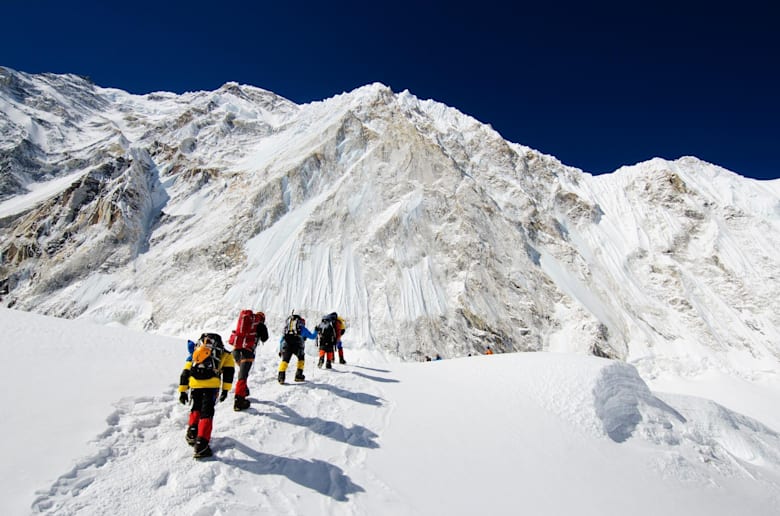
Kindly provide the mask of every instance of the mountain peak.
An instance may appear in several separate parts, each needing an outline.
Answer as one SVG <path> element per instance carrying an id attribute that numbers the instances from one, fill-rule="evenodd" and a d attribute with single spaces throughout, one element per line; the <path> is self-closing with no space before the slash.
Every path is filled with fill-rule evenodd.
<path id="1" fill-rule="evenodd" d="M 229 82 L 213 92 L 135 96 L 64 79 L 71 86 L 52 89 L 53 78 L 31 76 L 17 85 L 15 95 L 35 100 L 21 103 L 6 92 L 0 99 L 2 178 L 0 212 L 0 282 L 9 287 L 4 305 L 66 317 L 79 317 L 175 335 L 228 330 L 237 310 L 248 307 L 264 310 L 272 328 L 279 326 L 292 307 L 314 320 L 333 309 L 349 318 L 351 345 L 405 359 L 438 353 L 449 357 L 479 352 L 487 345 L 498 351 L 566 350 L 640 362 L 651 370 L 677 355 L 680 346 L 695 345 L 712 351 L 706 367 L 730 368 L 745 374 L 764 359 L 777 363 L 779 333 L 777 283 L 778 193 L 772 186 L 748 180 L 690 156 L 671 161 L 659 158 L 595 178 L 534 150 L 506 141 L 488 126 L 444 104 L 373 83 L 328 99 L 299 106 L 262 88 Z M 749 348 L 754 359 L 732 362 L 733 352 Z"/>

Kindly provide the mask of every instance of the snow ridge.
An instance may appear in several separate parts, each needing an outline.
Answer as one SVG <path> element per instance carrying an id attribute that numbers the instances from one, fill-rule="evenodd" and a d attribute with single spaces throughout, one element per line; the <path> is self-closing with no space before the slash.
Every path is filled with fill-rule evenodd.
<path id="1" fill-rule="evenodd" d="M 215 91 L 137 96 L 98 87 L 74 76 L 24 74 L 3 68 L 0 95 L 0 116 L 9 130 L 0 142 L 4 168 L 0 188 L 0 284 L 8 291 L 2 305 L 59 316 L 111 323 L 182 337 L 206 328 L 227 333 L 238 309 L 249 307 L 265 310 L 271 326 L 278 327 L 293 308 L 313 321 L 335 309 L 348 318 L 351 347 L 408 360 L 439 353 L 448 358 L 482 352 L 488 344 L 498 351 L 563 350 L 621 359 L 640 366 L 643 377 L 653 377 L 669 367 L 691 376 L 713 369 L 744 378 L 777 368 L 780 351 L 777 250 L 780 246 L 780 182 L 757 182 L 688 156 L 675 161 L 656 159 L 597 178 L 522 145 L 507 142 L 490 127 L 443 104 L 375 84 L 301 106 L 261 89 L 229 82 Z"/>

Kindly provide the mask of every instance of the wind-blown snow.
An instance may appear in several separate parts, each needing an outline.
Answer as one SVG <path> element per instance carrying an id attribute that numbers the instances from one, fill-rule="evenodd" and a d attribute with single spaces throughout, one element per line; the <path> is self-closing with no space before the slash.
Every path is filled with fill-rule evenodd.
<path id="1" fill-rule="evenodd" d="M 652 391 L 630 364 L 568 353 L 515 353 L 418 363 L 389 362 L 345 345 L 349 364 L 330 371 L 316 369 L 309 344 L 305 383 L 280 386 L 275 381 L 277 334 L 261 348 L 250 378 L 252 408 L 233 413 L 230 401 L 218 405 L 212 442 L 217 458 L 198 462 L 183 439 L 188 409 L 177 403 L 176 385 L 186 354 L 186 341 L 2 309 L 0 318 L 14 367 L 10 368 L 12 390 L 0 436 L 0 492 L 5 514 L 269 514 L 395 515 L 400 514 L 471 514 L 694 515 L 775 515 L 780 507 L 780 420 L 752 418 L 704 398 Z M 777 407 L 780 384 L 767 384 L 759 397 Z M 688 388 L 708 389 L 706 382 Z"/>

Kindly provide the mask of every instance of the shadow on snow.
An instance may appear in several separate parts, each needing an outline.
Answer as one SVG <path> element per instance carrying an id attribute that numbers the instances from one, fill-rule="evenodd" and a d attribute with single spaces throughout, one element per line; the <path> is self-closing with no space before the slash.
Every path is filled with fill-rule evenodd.
<path id="1" fill-rule="evenodd" d="M 336 386 L 328 384 L 313 382 L 307 380 L 306 385 L 313 388 L 327 390 L 341 397 L 365 404 L 376 406 L 382 406 L 382 402 L 381 398 L 370 394 L 362 393 L 354 393 Z"/>
<path id="2" fill-rule="evenodd" d="M 246 455 L 248 459 L 232 458 L 220 458 L 221 462 L 258 475 L 269 474 L 283 475 L 298 484 L 330 497 L 337 501 L 348 501 L 348 495 L 366 491 L 362 487 L 356 484 L 338 467 L 321 460 L 315 459 L 308 460 L 276 456 L 257 451 L 230 437 L 215 438 L 219 442 L 219 446 L 226 448 L 230 447 Z"/>
<path id="3" fill-rule="evenodd" d="M 376 372 L 384 373 L 388 373 L 392 372 L 390 370 L 382 369 L 375 368 L 358 365 L 352 365 L 352 367 L 357 368 L 364 369 Z"/>
<path id="4" fill-rule="evenodd" d="M 394 379 L 390 378 L 386 378 L 375 376 L 370 375 L 356 371 L 352 371 L 352 374 L 370 380 L 383 383 L 399 383 L 399 380 Z"/>
<path id="5" fill-rule="evenodd" d="M 339 422 L 327 421 L 317 417 L 304 417 L 289 407 L 272 401 L 258 401 L 257 403 L 271 406 L 280 410 L 282 414 L 275 412 L 259 412 L 257 413 L 280 422 L 305 427 L 316 433 L 340 442 L 355 446 L 375 449 L 380 446 L 373 439 L 379 436 L 365 427 L 357 425 L 347 428 Z"/>

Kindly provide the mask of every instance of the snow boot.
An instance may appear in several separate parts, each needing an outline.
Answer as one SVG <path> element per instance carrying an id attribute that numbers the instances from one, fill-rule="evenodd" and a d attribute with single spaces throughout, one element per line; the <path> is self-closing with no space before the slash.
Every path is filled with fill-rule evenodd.
<path id="1" fill-rule="evenodd" d="M 325 368 L 328 369 L 332 369 L 332 364 L 330 360 L 328 360 L 325 365 Z"/>
<path id="2" fill-rule="evenodd" d="M 209 445 L 209 441 L 205 438 L 199 437 L 196 441 L 194 447 L 194 458 L 201 458 L 210 457 L 214 454 Z"/>
<path id="3" fill-rule="evenodd" d="M 234 411 L 239 411 L 244 410 L 249 408 L 251 404 L 246 397 L 236 395 L 234 401 Z"/>
<path id="4" fill-rule="evenodd" d="M 339 358 L 339 363 L 343 365 L 346 364 L 346 360 L 342 357 Z"/>
<path id="5" fill-rule="evenodd" d="M 196 441 L 198 428 L 197 425 L 190 425 L 187 429 L 185 437 L 186 441 L 190 446 L 194 446 Z"/>
<path id="6" fill-rule="evenodd" d="M 324 357 L 322 356 L 320 356 L 317 365 L 317 367 L 320 368 L 323 366 L 324 361 Z"/>
<path id="7" fill-rule="evenodd" d="M 294 378 L 295 381 L 297 382 L 301 382 L 305 381 L 305 377 L 302 371 L 303 370 L 298 369 Z"/>
<path id="8" fill-rule="evenodd" d="M 286 373 L 284 371 L 280 371 L 278 374 L 278 383 L 282 384 L 286 383 L 285 382 Z"/>

